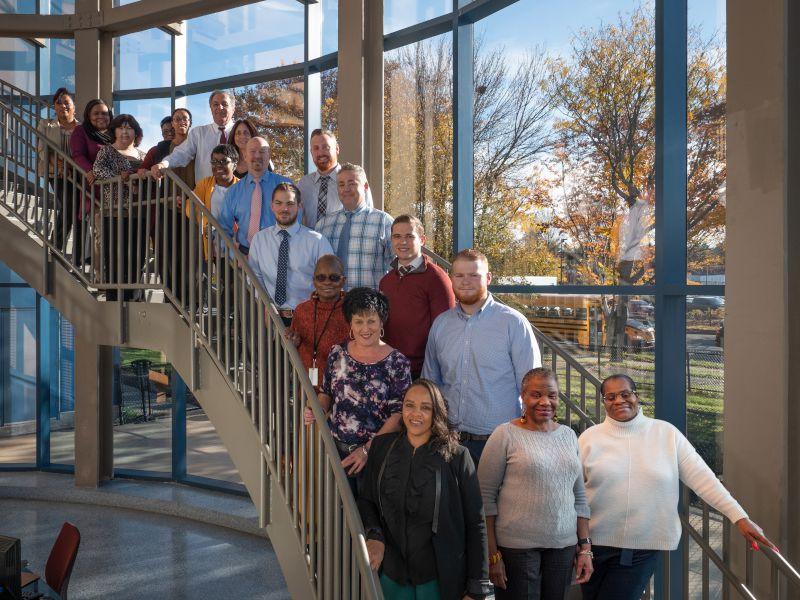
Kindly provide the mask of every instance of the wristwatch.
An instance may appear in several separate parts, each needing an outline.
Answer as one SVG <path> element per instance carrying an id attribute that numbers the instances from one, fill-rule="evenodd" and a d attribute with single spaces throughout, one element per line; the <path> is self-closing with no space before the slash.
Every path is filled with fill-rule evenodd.
<path id="1" fill-rule="evenodd" d="M 591 538 L 586 537 L 588 538 L 584 538 L 578 539 L 578 545 L 592 545 L 592 541 Z"/>

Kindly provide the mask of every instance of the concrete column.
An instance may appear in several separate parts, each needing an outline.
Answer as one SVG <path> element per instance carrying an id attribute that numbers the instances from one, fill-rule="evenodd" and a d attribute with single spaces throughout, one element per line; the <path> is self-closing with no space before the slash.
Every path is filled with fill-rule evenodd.
<path id="1" fill-rule="evenodd" d="M 724 471 L 725 483 L 754 519 L 796 565 L 800 559 L 800 544 L 798 524 L 798 437 L 800 422 L 800 391 L 795 367 L 800 356 L 800 259 L 800 210 L 788 200 L 798 188 L 797 165 L 787 161 L 787 150 L 797 148 L 797 124 L 789 128 L 789 102 L 787 96 L 787 70 L 798 68 L 796 50 L 791 61 L 787 41 L 797 36 L 797 18 L 787 20 L 791 0 L 764 0 L 755 4 L 746 0 L 728 0 L 727 213 Z M 757 573 L 756 579 L 767 585 L 769 572 Z M 756 595 L 766 597 L 767 589 L 760 585 Z M 741 550 L 734 557 L 742 561 Z M 767 561 L 757 561 L 758 569 Z"/>
<path id="2" fill-rule="evenodd" d="M 113 474 L 113 439 L 111 398 L 113 393 L 113 364 L 111 347 L 98 345 L 76 331 L 75 338 L 74 386 L 75 390 L 75 480 L 76 486 L 96 487 L 103 481 L 111 478 Z"/>
<path id="3" fill-rule="evenodd" d="M 113 86 L 113 38 L 111 34 L 101 32 L 99 28 L 91 26 L 75 30 L 76 98 L 76 105 L 80 114 L 87 101 L 100 97 L 110 104 L 112 100 Z M 112 6 L 111 0 L 76 0 L 76 13 L 80 18 L 80 22 L 95 25 L 101 23 L 100 10 L 109 11 Z"/>
<path id="4" fill-rule="evenodd" d="M 369 179 L 374 204 L 376 208 L 384 209 L 383 193 L 384 183 L 384 79 L 383 56 L 383 2 L 367 2 L 365 6 L 365 30 L 364 53 L 365 130 L 364 134 L 365 152 L 365 166 Z"/>
<path id="5" fill-rule="evenodd" d="M 364 166 L 364 71 L 363 67 L 364 27 L 364 0 L 339 0 L 338 18 L 339 22 L 338 82 L 337 86 L 338 104 L 339 143 L 341 151 L 340 158 L 341 162 L 353 162 Z"/>

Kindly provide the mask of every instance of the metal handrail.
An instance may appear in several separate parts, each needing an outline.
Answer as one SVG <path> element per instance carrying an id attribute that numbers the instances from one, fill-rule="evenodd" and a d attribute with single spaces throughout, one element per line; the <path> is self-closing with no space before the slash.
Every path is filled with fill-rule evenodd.
<path id="1" fill-rule="evenodd" d="M 26 113 L 35 122 L 41 118 L 51 118 L 54 113 L 53 108 L 38 97 L 4 80 L 0 79 L 0 102 L 3 102 L 13 110 L 16 101 L 16 106 L 21 112 Z M 26 107 L 26 102 L 30 105 L 36 106 L 38 111 L 34 111 Z"/>
<path id="2" fill-rule="evenodd" d="M 37 122 L 30 123 L 1 101 L 0 173 L 3 178 L 0 207 L 41 244 L 45 274 L 59 261 L 90 291 L 118 301 L 123 342 L 127 325 L 126 294 L 160 290 L 192 330 L 190 387 L 199 388 L 197 351 L 205 349 L 249 414 L 261 441 L 262 462 L 260 519 L 266 526 L 269 514 L 269 484 L 280 497 L 270 499 L 289 508 L 294 547 L 303 548 L 308 577 L 318 597 L 383 598 L 375 573 L 370 569 L 363 526 L 326 419 L 296 348 L 284 338 L 285 328 L 271 300 L 235 243 L 191 189 L 168 169 L 161 183 L 147 175 L 113 178 L 89 183 L 82 168 L 36 129 Z M 54 232 L 67 233 L 70 210 L 87 219 L 72 249 L 54 242 Z M 311 406 L 316 422 L 307 429 L 302 422 L 303 407 Z M 68 206 L 59 213 L 54 208 L 58 201 Z M 55 189 L 67 190 L 56 197 Z"/>

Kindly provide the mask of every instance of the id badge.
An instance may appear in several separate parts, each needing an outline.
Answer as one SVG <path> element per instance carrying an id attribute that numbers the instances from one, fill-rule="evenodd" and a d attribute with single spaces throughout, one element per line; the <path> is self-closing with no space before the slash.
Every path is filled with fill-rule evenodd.
<path id="1" fill-rule="evenodd" d="M 319 385 L 318 380 L 318 368 L 314 367 L 312 367 L 308 369 L 308 372 L 309 376 L 312 386 L 317 386 Z"/>

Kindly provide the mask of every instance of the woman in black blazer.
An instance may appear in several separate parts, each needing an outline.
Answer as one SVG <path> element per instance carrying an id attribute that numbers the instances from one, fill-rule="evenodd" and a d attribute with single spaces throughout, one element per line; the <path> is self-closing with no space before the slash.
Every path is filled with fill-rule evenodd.
<path id="1" fill-rule="evenodd" d="M 381 571 L 380 580 L 386 600 L 405 596 L 411 587 L 417 599 L 461 600 L 467 598 L 481 600 L 489 593 L 487 536 L 481 497 L 475 466 L 467 450 L 458 443 L 457 434 L 448 425 L 446 405 L 442 394 L 432 382 L 420 378 L 407 390 L 403 402 L 401 431 L 374 437 L 357 502 L 367 534 L 367 547 L 372 568 Z"/>

